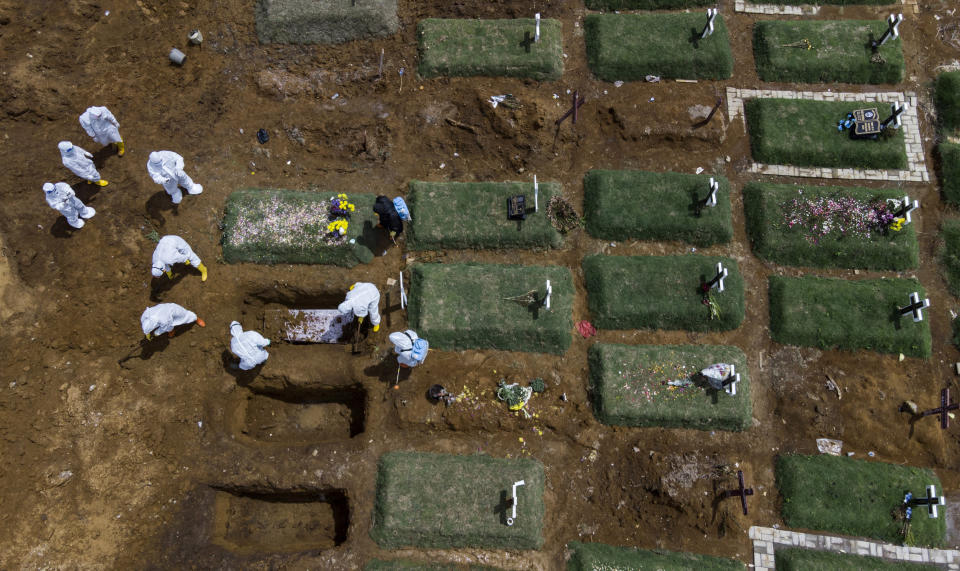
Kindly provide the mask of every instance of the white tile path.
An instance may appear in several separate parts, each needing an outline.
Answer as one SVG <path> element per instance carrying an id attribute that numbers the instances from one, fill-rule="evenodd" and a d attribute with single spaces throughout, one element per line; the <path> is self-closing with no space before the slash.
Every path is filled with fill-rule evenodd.
<path id="1" fill-rule="evenodd" d="M 877 92 L 855 93 L 743 89 L 728 87 L 726 91 L 727 97 L 728 117 L 730 121 L 739 116 L 744 118 L 744 99 L 755 98 L 773 98 L 873 103 L 877 105 L 882 113 L 889 111 L 889 104 L 898 101 L 907 101 L 907 108 L 901 115 L 908 166 L 907 170 L 890 170 L 822 167 L 800 167 L 789 165 L 772 165 L 752 163 L 747 172 L 772 175 L 837 179 L 880 180 L 900 182 L 929 182 L 930 178 L 925 162 L 917 112 L 918 98 L 914 92 Z"/>
<path id="2" fill-rule="evenodd" d="M 805 16 L 814 15 L 818 14 L 820 10 L 820 6 L 811 4 L 803 5 L 791 5 L 761 4 L 750 2 L 746 0 L 735 0 L 734 7 L 736 12 L 756 14 L 790 15 Z M 918 13 L 917 0 L 900 0 L 906 7 L 905 12 Z M 879 6 L 878 8 L 882 9 L 886 8 L 892 11 L 896 8 L 892 6 Z"/>
<path id="3" fill-rule="evenodd" d="M 939 568 L 954 571 L 960 571 L 960 550 L 931 549 L 882 543 L 875 541 L 852 538 L 796 532 L 765 527 L 752 526 L 749 530 L 749 536 L 753 541 L 754 548 L 753 569 L 757 571 L 775 571 L 775 552 L 777 548 L 799 547 L 815 550 L 839 552 L 856 555 L 872 556 L 894 561 L 936 564 Z"/>

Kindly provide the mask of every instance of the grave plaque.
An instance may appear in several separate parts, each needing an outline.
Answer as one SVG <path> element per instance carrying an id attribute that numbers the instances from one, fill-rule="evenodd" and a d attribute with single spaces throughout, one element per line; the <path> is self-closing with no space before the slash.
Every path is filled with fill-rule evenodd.
<path id="1" fill-rule="evenodd" d="M 879 134 L 882 129 L 881 124 L 878 117 L 878 113 L 876 108 L 854 110 L 853 114 L 855 122 L 854 131 L 854 136 L 867 136 Z"/>

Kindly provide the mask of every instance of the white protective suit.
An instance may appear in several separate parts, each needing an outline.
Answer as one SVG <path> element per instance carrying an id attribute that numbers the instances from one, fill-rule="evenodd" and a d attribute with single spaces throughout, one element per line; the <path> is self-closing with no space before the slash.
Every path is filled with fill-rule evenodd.
<path id="1" fill-rule="evenodd" d="M 158 335 L 172 331 L 176 326 L 191 323 L 197 320 L 197 315 L 177 304 L 173 303 L 164 303 L 146 308 L 141 317 L 141 324 L 144 335 L 152 334 Z"/>
<path id="2" fill-rule="evenodd" d="M 240 358 L 239 368 L 242 370 L 250 370 L 267 360 L 269 354 L 263 348 L 270 345 L 270 341 L 255 331 L 243 331 L 241 324 L 234 320 L 230 325 L 230 332 L 232 336 L 230 347 L 233 354 Z"/>
<path id="3" fill-rule="evenodd" d="M 109 144 L 121 142 L 122 140 L 118 130 L 119 124 L 114 116 L 106 107 L 98 106 L 91 106 L 79 118 L 79 122 L 88 135 L 97 143 L 105 146 Z"/>
<path id="4" fill-rule="evenodd" d="M 161 277 L 165 272 L 169 271 L 174 264 L 189 262 L 193 267 L 198 268 L 202 263 L 201 259 L 197 256 L 185 240 L 178 236 L 174 235 L 168 235 L 162 237 L 159 241 L 152 255 L 152 268 L 151 272 L 154 277 Z"/>
<path id="5" fill-rule="evenodd" d="M 381 320 L 378 308 L 380 297 L 379 292 L 374 284 L 366 282 L 357 282 L 351 290 L 347 292 L 345 301 L 338 306 L 338 310 L 344 314 L 351 313 L 358 317 L 366 317 L 369 313 L 371 325 L 378 326 Z"/>
<path id="6" fill-rule="evenodd" d="M 184 160 L 182 156 L 172 151 L 155 151 L 150 154 L 147 166 L 147 170 L 154 182 L 163 186 L 166 191 L 171 197 L 174 204 L 179 204 L 182 199 L 181 187 L 187 190 L 188 194 L 201 194 L 203 189 L 202 185 L 196 184 L 191 179 L 184 171 Z"/>
<path id="7" fill-rule="evenodd" d="M 76 175 L 89 181 L 94 182 L 101 180 L 100 174 L 97 170 L 92 160 L 92 154 L 79 147 L 74 146 L 70 141 L 61 141 L 58 145 L 61 155 L 63 165 L 70 170 Z"/>
<path id="8" fill-rule="evenodd" d="M 74 228 L 82 228 L 86 223 L 80 218 L 89 219 L 95 215 L 95 209 L 85 206 L 76 196 L 73 190 L 68 184 L 61 182 L 54 184 L 48 182 L 43 185 L 46 200 L 49 206 L 57 211 L 61 214 L 66 217 L 68 224 Z"/>
<path id="9" fill-rule="evenodd" d="M 398 363 L 412 368 L 422 363 L 425 358 L 422 360 L 415 360 L 412 355 L 413 346 L 413 342 L 419 338 L 416 332 L 408 329 L 404 332 L 395 332 L 390 334 L 388 338 L 390 342 L 394 344 L 394 352 L 397 356 Z"/>

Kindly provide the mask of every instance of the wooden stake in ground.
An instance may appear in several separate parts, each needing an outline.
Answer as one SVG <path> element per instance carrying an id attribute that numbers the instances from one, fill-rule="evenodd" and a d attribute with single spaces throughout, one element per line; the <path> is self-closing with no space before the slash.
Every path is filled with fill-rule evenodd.
<path id="1" fill-rule="evenodd" d="M 947 429 L 949 426 L 950 411 L 960 409 L 960 404 L 956 403 L 950 403 L 950 397 L 949 388 L 944 388 L 941 392 L 941 403 L 939 407 L 922 412 L 919 416 L 923 417 L 931 415 L 940 415 L 940 421 L 941 429 Z"/>

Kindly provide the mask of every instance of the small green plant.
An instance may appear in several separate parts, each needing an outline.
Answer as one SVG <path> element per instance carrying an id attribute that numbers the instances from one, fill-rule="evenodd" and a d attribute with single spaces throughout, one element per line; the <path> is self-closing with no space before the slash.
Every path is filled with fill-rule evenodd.
<path id="1" fill-rule="evenodd" d="M 535 393 L 539 394 L 545 392 L 546 388 L 545 381 L 541 378 L 534 378 L 530 383 L 530 387 L 533 391 Z"/>
<path id="2" fill-rule="evenodd" d="M 151 229 L 151 231 L 145 235 L 145 237 L 154 242 L 159 242 L 160 238 L 159 234 L 156 229 Z"/>

